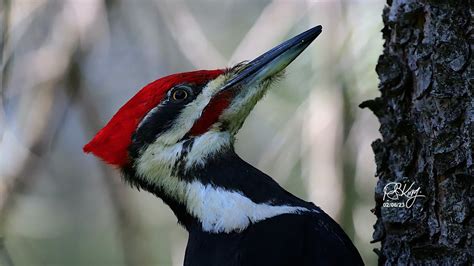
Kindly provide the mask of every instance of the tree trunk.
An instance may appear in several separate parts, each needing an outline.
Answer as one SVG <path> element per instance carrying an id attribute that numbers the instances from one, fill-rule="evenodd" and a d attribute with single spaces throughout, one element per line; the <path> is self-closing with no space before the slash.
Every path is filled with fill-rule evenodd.
<path id="1" fill-rule="evenodd" d="M 474 168 L 473 164 L 474 112 L 472 51 L 474 30 L 472 19 L 472 0 L 444 0 L 432 1 L 388 0 L 383 15 L 384 27 L 382 31 L 385 42 L 383 53 L 380 57 L 376 69 L 379 76 L 381 96 L 360 105 L 370 108 L 379 119 L 381 137 L 372 144 L 375 155 L 378 181 L 375 191 L 376 206 L 374 212 L 378 218 L 374 227 L 373 242 L 381 241 L 381 250 L 375 250 L 379 256 L 379 264 L 468 265 L 473 265 L 474 201 Z M 420 188 L 416 198 L 416 188 Z"/>

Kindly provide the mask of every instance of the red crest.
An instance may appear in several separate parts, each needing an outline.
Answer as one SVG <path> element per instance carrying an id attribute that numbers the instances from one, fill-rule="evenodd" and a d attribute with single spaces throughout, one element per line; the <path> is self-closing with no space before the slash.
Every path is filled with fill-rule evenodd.
<path id="1" fill-rule="evenodd" d="M 124 166 L 129 163 L 128 152 L 128 148 L 131 143 L 132 134 L 134 133 L 138 125 L 145 115 L 152 109 L 157 106 L 166 94 L 168 90 L 177 85 L 183 83 L 198 85 L 203 85 L 215 78 L 224 72 L 223 70 L 203 70 L 176 74 L 159 79 L 145 86 L 124 105 L 118 111 L 111 119 L 94 137 L 90 142 L 83 147 L 84 152 L 93 154 L 108 163 L 119 166 Z"/>

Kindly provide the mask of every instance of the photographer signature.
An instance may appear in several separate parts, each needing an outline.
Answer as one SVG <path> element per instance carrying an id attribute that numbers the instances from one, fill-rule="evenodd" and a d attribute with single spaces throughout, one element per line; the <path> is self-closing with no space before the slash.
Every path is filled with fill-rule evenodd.
<path id="1" fill-rule="evenodd" d="M 415 202 L 416 198 L 426 197 L 425 195 L 419 194 L 420 190 L 420 187 L 413 189 L 413 187 L 415 183 L 413 182 L 408 188 L 406 184 L 404 184 L 397 182 L 391 182 L 387 184 L 386 184 L 384 188 L 384 193 L 383 200 L 385 201 L 386 198 L 396 201 L 404 197 L 406 198 L 405 204 L 402 204 L 407 208 L 411 208 Z"/>

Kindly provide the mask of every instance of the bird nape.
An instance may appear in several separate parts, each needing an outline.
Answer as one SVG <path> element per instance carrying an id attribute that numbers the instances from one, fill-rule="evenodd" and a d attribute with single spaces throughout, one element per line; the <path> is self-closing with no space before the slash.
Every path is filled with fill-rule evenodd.
<path id="1" fill-rule="evenodd" d="M 189 232 L 184 265 L 363 265 L 362 260 L 357 250 L 339 225 L 318 207 L 295 196 L 285 190 L 271 178 L 240 158 L 234 151 L 235 136 L 251 111 L 280 73 L 321 33 L 322 27 L 316 26 L 275 47 L 252 61 L 241 63 L 226 69 L 204 70 L 175 74 L 157 80 L 147 85 L 126 103 L 84 148 L 84 152 L 91 152 L 106 162 L 120 168 L 126 181 L 159 197 L 172 209 L 181 225 Z"/>

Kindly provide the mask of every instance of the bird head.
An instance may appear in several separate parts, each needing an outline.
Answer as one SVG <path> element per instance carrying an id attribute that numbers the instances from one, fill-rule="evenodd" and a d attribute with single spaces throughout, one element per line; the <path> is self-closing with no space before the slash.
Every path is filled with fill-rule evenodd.
<path id="1" fill-rule="evenodd" d="M 133 169 L 132 182 L 164 188 L 174 198 L 185 192 L 179 190 L 180 174 L 206 165 L 208 159 L 219 155 L 222 151 L 233 149 L 234 137 L 255 105 L 263 96 L 271 84 L 280 74 L 321 32 L 321 26 L 317 26 L 277 46 L 250 62 L 243 62 L 227 69 L 204 70 L 175 74 L 161 78 L 147 85 L 128 101 L 96 135 L 89 143 L 84 146 L 84 151 L 92 153 L 106 162 L 122 169 Z"/>

